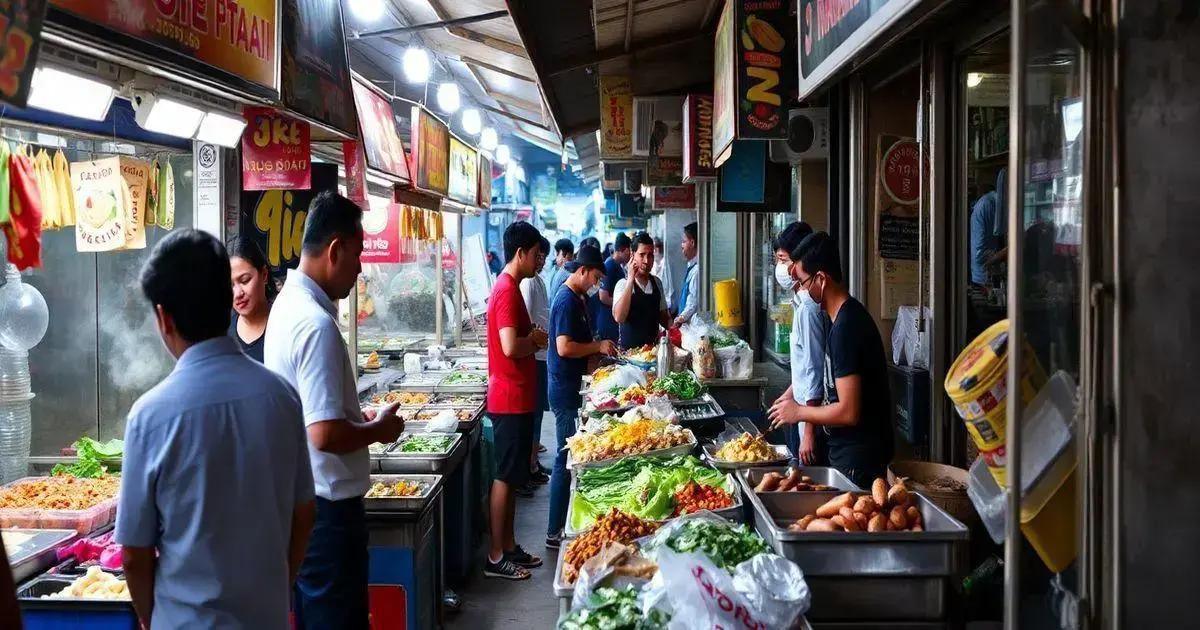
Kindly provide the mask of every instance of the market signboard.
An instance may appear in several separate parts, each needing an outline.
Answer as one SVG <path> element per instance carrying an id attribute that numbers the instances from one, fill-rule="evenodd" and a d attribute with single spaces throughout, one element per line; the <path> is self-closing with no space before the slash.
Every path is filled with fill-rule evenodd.
<path id="1" fill-rule="evenodd" d="M 714 95 L 712 133 L 714 158 L 713 166 L 717 167 L 728 158 L 735 135 L 736 87 L 735 77 L 734 40 L 735 3 L 739 0 L 725 0 L 715 35 L 714 50 Z"/>
<path id="2" fill-rule="evenodd" d="M 270 107 L 244 107 L 243 114 L 247 125 L 242 137 L 242 190 L 254 190 L 283 189 L 287 190 L 306 189 L 311 186 L 311 160 L 310 127 L 307 122 L 296 120 Z"/>
<path id="3" fill-rule="evenodd" d="M 356 135 L 357 126 L 340 1 L 314 2 L 310 0 L 282 0 L 282 47 L 281 90 L 283 104 L 290 110 L 351 136 Z"/>
<path id="4" fill-rule="evenodd" d="M 714 164 L 713 139 L 714 107 L 713 96 L 706 94 L 690 94 L 685 99 L 683 109 L 684 140 L 683 147 L 682 181 L 688 183 L 704 181 L 716 181 L 716 170 Z"/>
<path id="5" fill-rule="evenodd" d="M 348 140 L 342 142 L 342 152 L 346 178 L 346 197 L 364 210 L 367 206 L 367 191 L 365 158 L 360 143 L 354 140 Z"/>
<path id="6" fill-rule="evenodd" d="M 599 80 L 600 106 L 600 155 L 602 159 L 610 159 L 631 158 L 633 154 L 633 98 L 631 85 L 628 77 L 621 75 L 602 75 Z"/>
<path id="7" fill-rule="evenodd" d="M 71 183 L 75 198 L 76 216 L 75 234 L 77 252 L 101 252 L 125 249 L 131 202 L 128 186 L 121 172 L 120 157 L 110 157 L 92 161 L 70 163 Z"/>
<path id="8" fill-rule="evenodd" d="M 401 263 L 400 230 L 400 205 L 394 202 L 388 202 L 384 204 L 372 205 L 364 210 L 362 221 L 364 235 L 363 248 L 360 260 L 364 263 Z"/>
<path id="9" fill-rule="evenodd" d="M 798 96 L 801 100 L 807 97 L 857 53 L 862 50 L 897 20 L 918 4 L 921 0 L 799 0 L 797 11 L 797 24 L 799 37 L 798 56 L 799 77 Z"/>
<path id="10" fill-rule="evenodd" d="M 312 167 L 312 186 L 306 190 L 273 190 L 253 191 L 243 190 L 240 195 L 240 216 L 239 235 L 255 242 L 267 256 L 272 278 L 282 282 L 288 268 L 297 268 L 302 246 L 304 226 L 310 204 L 319 193 L 328 190 L 336 192 L 338 188 L 337 164 L 316 162 Z"/>
<path id="11" fill-rule="evenodd" d="M 681 209 L 690 210 L 696 208 L 696 198 L 695 187 L 692 183 L 679 186 L 661 186 L 653 188 L 652 197 L 652 205 L 655 211 L 661 211 L 667 209 Z"/>
<path id="12" fill-rule="evenodd" d="M 367 166 L 408 183 L 412 179 L 403 145 L 396 128 L 396 123 L 390 100 L 381 95 L 356 77 L 353 82 L 353 91 Z"/>
<path id="13" fill-rule="evenodd" d="M 278 0 L 203 1 L 199 0 L 123 0 L 119 2 L 92 0 L 50 0 L 50 6 L 82 20 L 85 26 L 93 25 L 128 36 L 134 40 L 151 44 L 158 52 L 206 65 L 266 89 L 271 93 L 277 92 Z"/>
<path id="14" fill-rule="evenodd" d="M 40 35 L 46 7 L 46 0 L 11 0 L 0 4 L 0 59 L 5 60 L 0 66 L 0 100 L 18 107 L 25 107 L 40 46 Z"/>
<path id="15" fill-rule="evenodd" d="M 651 156 L 647 162 L 646 177 L 646 186 L 678 186 L 682 184 L 683 159 L 679 157 Z"/>
<path id="16" fill-rule="evenodd" d="M 443 197 L 447 196 L 449 188 L 448 178 L 449 164 L 450 136 L 448 127 L 439 119 L 418 105 L 412 107 L 412 150 L 414 174 L 413 181 L 416 187 L 439 195 Z"/>
<path id="17" fill-rule="evenodd" d="M 449 173 L 448 194 L 449 198 L 463 204 L 473 206 L 477 204 L 479 179 L 478 168 L 479 156 L 477 151 L 452 136 L 449 140 Z"/>
<path id="18" fill-rule="evenodd" d="M 479 159 L 478 176 L 479 180 L 478 185 L 478 200 L 476 204 L 479 208 L 487 209 L 491 207 L 492 185 L 492 170 L 491 161 L 481 153 Z"/>

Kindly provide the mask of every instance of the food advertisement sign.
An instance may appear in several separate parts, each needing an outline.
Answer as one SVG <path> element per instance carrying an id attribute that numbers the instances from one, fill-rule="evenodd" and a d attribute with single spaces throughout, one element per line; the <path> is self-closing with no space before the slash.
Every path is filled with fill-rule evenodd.
<path id="1" fill-rule="evenodd" d="M 683 159 L 679 157 L 667 157 L 651 156 L 647 162 L 646 177 L 646 184 L 650 186 L 679 186 L 682 182 Z"/>
<path id="2" fill-rule="evenodd" d="M 478 198 L 478 186 L 479 182 L 478 165 L 479 157 L 477 151 L 454 137 L 449 138 L 449 198 L 463 204 L 475 206 Z"/>
<path id="3" fill-rule="evenodd" d="M 40 34 L 46 7 L 46 0 L 10 0 L 0 4 L 0 58 L 5 61 L 0 66 L 0 100 L 19 107 L 25 107 L 35 67 L 41 38 Z"/>
<path id="4" fill-rule="evenodd" d="M 125 231 L 125 244 L 123 249 L 144 249 L 146 245 L 146 234 L 145 229 L 149 179 L 152 167 L 150 162 L 122 156 L 119 158 L 122 177 L 124 178 L 129 195 Z"/>
<path id="5" fill-rule="evenodd" d="M 269 107 L 245 107 L 243 113 L 247 125 L 242 137 L 242 190 L 283 189 L 287 190 L 306 189 L 311 186 L 311 160 L 310 127 L 307 122 L 297 120 Z"/>
<path id="6" fill-rule="evenodd" d="M 342 150 L 346 179 L 346 197 L 361 208 L 366 208 L 367 200 L 366 166 L 365 157 L 358 141 L 348 140 L 342 142 Z"/>
<path id="7" fill-rule="evenodd" d="M 481 208 L 486 209 L 490 208 L 492 193 L 492 172 L 491 161 L 485 156 L 480 154 L 479 158 L 478 175 L 479 180 L 478 187 L 478 200 L 476 205 Z"/>
<path id="8" fill-rule="evenodd" d="M 797 8 L 799 76 L 799 98 L 805 98 L 857 53 L 917 4 L 921 0 L 844 0 L 833 2 L 826 0 L 799 0 Z"/>
<path id="9" fill-rule="evenodd" d="M 255 242 L 266 255 L 272 278 L 282 282 L 288 269 L 298 265 L 302 246 L 304 227 L 311 201 L 322 191 L 338 191 L 338 171 L 336 163 L 317 163 L 312 165 L 312 186 L 306 190 L 282 190 L 278 189 L 258 191 L 243 190 L 240 195 L 240 217 L 239 234 Z"/>
<path id="10" fill-rule="evenodd" d="M 400 263 L 400 205 L 394 202 L 376 203 L 364 209 L 362 221 L 364 237 L 361 261 L 365 263 Z"/>
<path id="11" fill-rule="evenodd" d="M 349 135 L 356 136 L 357 126 L 340 1 L 282 0 L 282 47 L 281 91 L 283 102 L 288 109 Z"/>
<path id="12" fill-rule="evenodd" d="M 71 183 L 75 199 L 76 219 L 75 231 L 77 252 L 100 252 L 117 250 L 125 247 L 128 221 L 128 207 L 131 202 L 129 190 L 121 171 L 120 157 L 111 157 L 98 160 L 70 163 Z"/>
<path id="13" fill-rule="evenodd" d="M 450 138 L 448 127 L 440 120 L 419 106 L 414 105 L 412 109 L 414 183 L 416 187 L 445 197 L 448 193 L 449 185 L 448 181 Z"/>
<path id="14" fill-rule="evenodd" d="M 390 100 L 381 95 L 356 78 L 353 82 L 353 90 L 367 165 L 383 173 L 407 182 L 411 181 L 410 171 L 403 145 L 396 128 L 395 118 Z"/>
<path id="15" fill-rule="evenodd" d="M 631 85 L 628 77 L 621 75 L 602 75 L 599 80 L 600 104 L 600 155 L 602 159 L 630 158 L 633 154 L 633 98 Z"/>
<path id="16" fill-rule="evenodd" d="M 695 186 L 690 184 L 679 186 L 663 186 L 655 187 L 652 194 L 654 211 L 659 211 L 667 209 L 683 209 L 688 210 L 696 208 L 696 201 Z"/>
<path id="17" fill-rule="evenodd" d="M 159 51 L 181 57 L 192 65 L 198 62 L 267 89 L 271 93 L 277 92 L 278 40 L 278 0 L 123 0 L 119 2 L 94 0 L 50 0 L 50 6 L 83 21 L 82 27 L 98 26 L 153 45 Z"/>
<path id="18" fill-rule="evenodd" d="M 714 158 L 714 167 L 718 166 L 727 159 L 735 136 L 736 88 L 735 76 L 734 41 L 735 4 L 739 0 L 725 0 L 716 31 L 714 46 L 714 92 L 712 134 Z"/>
<path id="19" fill-rule="evenodd" d="M 707 94 L 691 94 L 685 98 L 683 116 L 684 124 L 684 136 L 682 178 L 683 182 L 715 181 L 716 177 L 713 146 L 714 101 L 712 96 Z"/>

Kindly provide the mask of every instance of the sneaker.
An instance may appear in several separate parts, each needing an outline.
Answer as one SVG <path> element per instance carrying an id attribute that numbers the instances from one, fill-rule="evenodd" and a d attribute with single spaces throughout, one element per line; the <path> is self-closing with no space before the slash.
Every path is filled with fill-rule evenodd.
<path id="1" fill-rule="evenodd" d="M 540 567 L 543 563 L 542 559 L 532 555 L 527 552 L 518 544 L 513 550 L 504 552 L 504 560 L 507 560 L 520 567 L 530 569 Z"/>
<path id="2" fill-rule="evenodd" d="M 530 483 L 537 485 L 544 485 L 548 484 L 550 480 L 550 476 L 547 472 L 544 467 L 539 466 L 539 469 L 531 472 L 530 475 Z"/>
<path id="3" fill-rule="evenodd" d="M 527 570 L 511 562 L 506 554 L 497 562 L 492 562 L 489 557 L 485 559 L 484 576 L 512 580 L 525 580 L 531 578 L 531 573 Z"/>
<path id="4" fill-rule="evenodd" d="M 556 534 L 554 535 L 547 535 L 545 542 L 545 546 L 547 549 L 560 550 L 562 542 L 562 534 Z"/>

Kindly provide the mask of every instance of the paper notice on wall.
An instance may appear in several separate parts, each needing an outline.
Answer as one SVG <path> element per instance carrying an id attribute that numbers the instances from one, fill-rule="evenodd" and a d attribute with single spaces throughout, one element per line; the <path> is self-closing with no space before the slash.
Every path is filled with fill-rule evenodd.
<path id="1" fill-rule="evenodd" d="M 125 246 L 127 216 L 124 205 L 126 200 L 125 182 L 121 175 L 119 158 L 112 157 L 99 160 L 70 163 L 72 188 L 74 192 L 76 209 L 76 251 L 85 252 L 111 251 Z"/>
<path id="2" fill-rule="evenodd" d="M 890 320 L 896 319 L 899 307 L 906 305 L 916 305 L 918 301 L 918 270 L 916 261 L 879 258 L 877 262 L 880 270 L 880 299 L 883 319 Z"/>

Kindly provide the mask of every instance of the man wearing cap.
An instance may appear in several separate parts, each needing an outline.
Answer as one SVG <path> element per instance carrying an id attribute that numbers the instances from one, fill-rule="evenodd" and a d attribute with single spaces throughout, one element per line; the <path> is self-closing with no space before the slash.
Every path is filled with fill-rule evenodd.
<path id="1" fill-rule="evenodd" d="M 549 517 L 546 546 L 557 550 L 561 542 L 561 535 L 566 519 L 570 479 L 566 469 L 566 439 L 575 434 L 575 425 L 582 402 L 580 392 L 583 374 L 587 371 L 588 359 L 600 354 L 613 355 L 617 350 L 611 340 L 594 341 L 586 301 L 587 296 L 595 292 L 605 272 L 604 262 L 598 249 L 591 246 L 581 246 L 573 262 L 564 267 L 571 273 L 551 301 L 548 337 L 547 367 L 548 375 L 548 401 L 556 421 L 557 453 L 551 477 Z"/>

